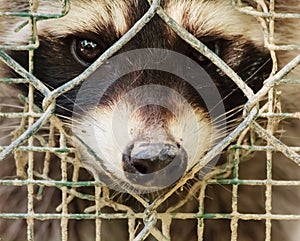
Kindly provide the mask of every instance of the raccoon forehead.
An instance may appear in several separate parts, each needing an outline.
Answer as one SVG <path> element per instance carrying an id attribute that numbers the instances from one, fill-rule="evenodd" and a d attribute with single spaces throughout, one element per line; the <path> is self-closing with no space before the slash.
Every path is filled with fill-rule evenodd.
<path id="1" fill-rule="evenodd" d="M 96 34 L 100 34 L 107 30 L 110 34 L 114 34 L 117 36 L 123 36 L 130 27 L 129 25 L 130 7 L 136 1 L 101 0 L 71 0 L 70 10 L 68 14 L 62 18 L 58 19 L 51 19 L 46 21 L 42 21 L 38 24 L 42 31 L 48 32 L 54 36 L 60 37 L 64 37 L 77 32 L 93 32 Z M 53 25 L 51 23 L 52 21 Z"/>
<path id="2" fill-rule="evenodd" d="M 259 23 L 253 17 L 238 12 L 230 3 L 230 1 L 216 0 L 217 1 L 197 0 L 193 1 L 187 0 L 164 0 L 162 4 L 163 9 L 178 23 L 184 27 L 197 37 L 208 36 L 220 34 L 227 36 L 242 36 L 246 39 L 255 43 L 260 46 L 263 45 L 263 37 L 261 32 Z M 42 29 L 54 36 L 61 37 L 67 36 L 76 32 L 84 32 L 89 31 L 99 35 L 108 32 L 118 37 L 126 33 L 131 26 L 140 18 L 147 9 L 149 5 L 147 0 L 135 0 L 131 1 L 117 0 L 72 0 L 70 12 L 66 16 L 61 19 L 44 21 L 41 22 Z M 46 23 L 49 21 L 54 21 L 54 24 Z"/>
<path id="3" fill-rule="evenodd" d="M 179 23 L 196 37 L 209 36 L 215 36 L 220 35 L 229 37 L 232 36 L 238 36 L 248 40 L 259 46 L 263 46 L 263 36 L 262 31 L 258 31 L 261 27 L 257 20 L 251 16 L 241 13 L 233 7 L 230 1 L 218 0 L 213 1 L 203 0 L 192 1 L 186 0 L 169 0 L 165 8 L 167 12 L 175 21 Z"/>

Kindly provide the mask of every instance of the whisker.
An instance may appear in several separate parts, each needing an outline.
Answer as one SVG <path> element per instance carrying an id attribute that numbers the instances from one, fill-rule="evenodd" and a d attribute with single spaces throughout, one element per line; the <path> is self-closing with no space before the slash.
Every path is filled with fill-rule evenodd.
<path id="1" fill-rule="evenodd" d="M 250 75 L 244 82 L 247 83 L 252 79 L 252 77 L 256 75 L 260 70 L 266 66 L 266 64 L 268 64 L 271 59 L 272 58 L 267 58 L 269 59 L 265 61 L 262 65 L 257 68 L 257 70 L 255 70 L 255 72 Z M 229 93 L 213 107 L 210 111 L 214 110 L 214 108 L 215 108 L 225 100 L 228 98 L 234 93 L 238 90 L 241 90 L 239 89 L 241 88 L 237 87 L 235 88 Z"/>
<path id="2" fill-rule="evenodd" d="M 15 105 L 3 103 L 1 103 L 0 106 L 3 107 L 7 107 L 19 109 L 23 109 L 25 107 L 20 105 Z"/>
<path id="3" fill-rule="evenodd" d="M 10 138 L 12 137 L 11 133 L 8 134 L 0 137 L 0 139 L 1 141 L 5 139 Z"/>
<path id="4" fill-rule="evenodd" d="M 1 132 L 2 131 L 7 131 L 12 130 L 12 131 L 19 127 L 21 125 L 12 125 L 10 126 L 5 126 L 1 127 L 0 134 Z"/>
<path id="5" fill-rule="evenodd" d="M 224 113 L 216 118 L 212 120 L 212 124 L 216 124 L 222 122 L 227 119 L 227 120 L 233 117 L 239 113 L 242 109 L 243 105 L 239 106 L 238 106 L 233 109 L 230 110 Z"/>
<path id="6" fill-rule="evenodd" d="M 218 124 L 216 124 L 212 123 L 214 127 L 218 129 L 218 130 L 225 129 L 233 125 L 238 125 L 242 120 L 242 118 L 240 117 L 238 118 L 232 119 L 227 122 L 226 121 L 226 126 L 221 123 L 221 124 L 216 123 Z"/>
<path id="7" fill-rule="evenodd" d="M 231 133 L 237 126 L 238 125 L 234 125 L 228 128 L 226 128 L 219 130 L 218 130 L 217 134 L 213 136 L 218 136 L 219 134 L 223 134 L 223 133 L 227 135 L 227 133 L 228 135 L 230 131 Z"/>
<path id="8" fill-rule="evenodd" d="M 65 110 L 70 113 L 75 114 L 79 116 L 85 117 L 84 116 L 82 113 L 76 112 L 65 107 L 59 104 L 59 106 L 57 103 L 57 107 L 61 108 L 61 109 Z M 66 116 L 67 115 L 56 114 L 56 116 L 69 120 L 78 124 L 82 123 L 81 122 L 73 118 Z M 90 115 L 91 119 L 95 121 L 95 123 L 92 123 L 88 118 L 85 120 L 89 122 L 87 123 L 93 124 L 95 125 L 101 129 L 103 128 L 99 125 L 98 124 L 96 119 Z M 77 104 L 74 101 L 64 94 L 61 96 L 63 96 L 70 101 L 72 102 L 70 103 Z M 83 112 L 84 113 L 88 113 L 88 112 L 80 107 L 80 108 Z M 53 87 L 48 85 L 49 88 L 53 89 Z M 69 125 L 70 127 L 74 127 L 73 125 Z M 65 125 L 68 122 L 64 122 Z"/>
<path id="9" fill-rule="evenodd" d="M 268 64 L 271 60 L 271 58 L 268 58 L 256 71 L 245 80 L 246 84 L 249 80 L 251 80 L 253 76 L 254 76 Z"/>

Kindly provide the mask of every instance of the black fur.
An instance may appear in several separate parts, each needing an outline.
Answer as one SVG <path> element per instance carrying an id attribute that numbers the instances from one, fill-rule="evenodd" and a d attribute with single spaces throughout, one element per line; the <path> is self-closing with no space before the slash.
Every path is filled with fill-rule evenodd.
<path id="1" fill-rule="evenodd" d="M 80 74 L 87 67 L 84 66 L 75 59 L 71 51 L 72 42 L 76 39 L 90 39 L 99 42 L 104 51 L 117 40 L 117 36 L 112 35 L 108 28 L 106 30 L 99 28 L 99 34 L 87 32 L 78 32 L 64 38 L 58 38 L 48 33 L 44 33 L 40 38 L 40 46 L 35 53 L 35 63 L 34 70 L 36 76 L 40 79 L 51 89 L 55 89 Z M 207 59 L 174 34 L 169 33 L 173 31 L 157 17 L 156 17 L 123 48 L 120 52 L 125 52 L 132 49 L 147 48 L 158 48 L 169 49 L 183 54 L 191 58 L 199 64 L 211 77 L 218 89 L 224 101 L 224 105 L 227 111 L 242 104 L 247 100 L 241 90 L 236 86 L 234 82 L 212 63 Z M 269 53 L 265 52 L 250 42 L 240 38 L 239 36 L 233 36 L 229 39 L 225 36 L 219 34 L 216 36 L 207 36 L 199 37 L 205 44 L 213 50 L 217 44 L 219 56 L 251 87 L 256 92 L 261 88 L 264 79 L 269 75 L 271 68 L 271 63 Z M 57 99 L 57 113 L 68 116 L 72 114 L 73 106 L 79 86 L 73 89 Z M 15 52 L 10 54 L 17 60 L 27 69 L 27 53 Z M 134 85 L 142 85 L 148 83 L 153 74 L 139 76 Z M 155 78 L 163 82 L 168 86 L 173 81 L 168 79 L 165 74 L 157 72 Z M 140 73 L 136 73 L 120 80 L 126 86 L 131 85 L 131 80 L 136 78 Z M 36 102 L 40 107 L 43 97 L 40 93 L 36 93 Z M 118 71 L 118 66 L 113 66 L 113 71 Z M 202 101 L 198 104 L 205 108 Z M 188 96 L 195 96 L 192 93 Z"/>

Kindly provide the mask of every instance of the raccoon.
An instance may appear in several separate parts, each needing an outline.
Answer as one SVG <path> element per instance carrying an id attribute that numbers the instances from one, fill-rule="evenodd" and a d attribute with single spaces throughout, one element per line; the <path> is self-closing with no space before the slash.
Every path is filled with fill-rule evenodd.
<path id="1" fill-rule="evenodd" d="M 56 99 L 55 114 L 72 127 L 81 161 L 88 172 L 82 171 L 82 180 L 94 179 L 103 182 L 118 193 L 137 193 L 150 199 L 154 199 L 163 193 L 200 162 L 204 155 L 225 135 L 241 121 L 243 106 L 247 100 L 244 92 L 210 59 L 197 51 L 175 33 L 157 14 L 133 37 L 81 84 L 76 86 Z M 39 46 L 34 52 L 34 75 L 51 90 L 56 89 L 79 75 L 91 65 L 111 46 L 129 31 L 134 24 L 148 11 L 150 4 L 147 0 L 118 1 L 70 0 L 70 11 L 62 18 L 37 21 Z M 163 0 L 160 5 L 167 15 L 203 43 L 241 77 L 254 93 L 260 90 L 264 81 L 272 71 L 271 52 L 265 47 L 263 30 L 258 20 L 237 10 L 230 1 L 220 0 L 213 1 Z M 239 186 L 238 211 L 242 213 L 265 213 L 264 187 Z M 30 32 L 27 26 L 15 33 L 15 29 L 22 24 L 22 18 L 2 16 L 0 24 L 0 44 L 23 44 L 28 42 Z M 299 213 L 299 189 L 274 187 L 272 193 L 273 198 L 272 213 Z M 215 185 L 206 190 L 205 208 L 208 213 L 231 213 L 230 191 L 227 186 Z M 0 212 L 26 212 L 26 189 L 17 187 L 1 187 Z M 300 23 L 295 19 L 276 19 L 276 32 L 274 38 L 276 44 L 294 44 L 299 42 L 300 36 L 294 29 L 299 29 Z M 246 179 L 265 179 L 266 159 L 262 153 L 257 153 L 253 158 L 240 165 L 240 177 Z M 0 84 L 1 111 L 14 111 L 22 106 L 18 98 L 18 93 L 26 93 L 28 86 L 11 86 Z M 273 179 L 299 180 L 298 166 L 278 153 L 274 153 Z M 231 240 L 230 220 L 206 220 L 203 240 Z M 265 240 L 265 224 L 264 220 L 250 221 L 239 221 L 238 240 Z M 2 240 L 26 240 L 26 222 L 22 220 L 11 221 L 2 219 L 0 223 L 0 236 Z M 69 240 L 95 240 L 94 222 L 87 220 L 69 220 Z M 300 223 L 272 220 L 272 240 L 298 240 Z M 196 220 L 173 221 L 171 227 L 171 240 L 197 240 Z M 60 240 L 60 221 L 35 221 L 35 240 Z M 103 221 L 102 232 L 103 240 L 128 240 L 126 221 Z M 282 85 L 277 88 L 282 91 L 281 97 L 285 113 L 299 111 L 300 100 L 297 89 L 289 85 Z M 44 195 L 42 201 L 35 200 L 36 212 L 54 212 L 61 199 L 61 191 L 50 189 Z M 299 145 L 300 124 L 295 120 L 281 125 L 286 132 L 282 140 L 290 145 Z M 27 1 L 5 2 L 1 0 L 0 12 L 26 12 L 31 7 Z M 1 147 L 10 144 L 10 132 L 20 123 L 1 118 Z M 0 178 L 10 178 L 16 176 L 12 158 L 8 157 L 1 163 Z M 276 1 L 276 11 L 297 13 L 300 9 L 296 0 L 289 0 L 288 4 L 282 1 Z M 28 70 L 28 51 L 5 51 L 22 66 Z M 40 12 L 58 12 L 60 1 L 39 1 L 37 8 Z M 277 51 L 277 58 L 279 69 L 299 53 L 295 51 Z M 160 211 L 181 200 L 190 192 L 188 188 L 198 177 L 186 184 L 186 191 L 174 194 Z M 69 205 L 69 212 L 80 213 L 89 202 L 77 199 Z M 116 195 L 120 201 L 136 210 L 142 209 L 126 194 Z M 2 78 L 18 77 L 17 73 L 1 63 L 0 74 Z M 197 200 L 192 199 L 179 211 L 188 212 L 198 212 Z M 34 94 L 35 104 L 42 109 L 44 97 L 37 89 Z M 50 170 L 59 179 L 60 174 L 58 162 L 51 162 Z M 201 171 L 207 173 L 212 170 L 215 163 L 211 163 Z M 259 1 L 244 1 L 247 5 L 256 6 Z M 299 76 L 299 67 L 289 75 L 295 77 Z M 222 154 L 217 165 L 228 161 Z M 199 66 L 201 74 L 191 71 Z M 157 240 L 150 236 L 146 240 Z M 266 0 L 265 6 L 272 4 Z"/>

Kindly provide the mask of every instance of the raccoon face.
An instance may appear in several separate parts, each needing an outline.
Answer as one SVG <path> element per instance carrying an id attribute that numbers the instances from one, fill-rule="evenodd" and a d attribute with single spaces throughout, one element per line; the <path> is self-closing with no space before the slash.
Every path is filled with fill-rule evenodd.
<path id="1" fill-rule="evenodd" d="M 211 116 L 211 109 L 223 106 L 228 118 L 235 119 L 239 114 L 232 111 L 246 102 L 246 98 L 233 81 L 204 56 L 200 54 L 179 37 L 172 30 L 159 16 L 155 16 L 146 26 L 92 76 L 92 84 L 85 84 L 76 87 L 58 98 L 56 113 L 68 119 L 72 118 L 73 129 L 79 141 L 78 149 L 83 162 L 96 178 L 114 185 L 144 192 L 166 187 L 176 181 L 197 163 L 201 162 L 203 156 L 226 130 L 218 124 L 218 118 L 223 120 L 227 116 Z M 41 45 L 35 52 L 35 75 L 52 89 L 56 88 L 77 76 L 99 57 L 107 49 L 133 26 L 149 8 L 148 2 L 144 0 L 132 1 L 111 1 L 73 0 L 69 14 L 60 19 L 41 21 L 37 25 Z M 232 6 L 224 1 L 186 1 L 164 0 L 162 6 L 167 14 L 201 41 L 221 58 L 255 91 L 260 88 L 265 77 L 269 74 L 271 66 L 268 53 L 262 47 L 263 43 L 259 25 L 252 17 L 243 15 L 234 10 Z M 26 67 L 27 53 L 14 52 L 10 54 Z M 191 66 L 198 66 L 205 74 L 200 76 L 192 75 Z M 214 106 L 208 106 L 202 93 L 216 100 Z M 171 65 L 176 74 L 166 71 L 162 66 L 166 63 Z M 37 104 L 42 102 L 43 96 L 37 92 L 35 97 Z M 50 2 L 41 2 L 41 8 L 51 7 Z M 196 86 L 184 78 L 187 73 Z M 212 89 L 217 89 L 218 94 L 214 95 Z M 147 64 L 157 66 L 151 69 Z M 178 57 L 185 61 L 177 62 Z M 207 82 L 208 77 L 212 82 Z"/>

